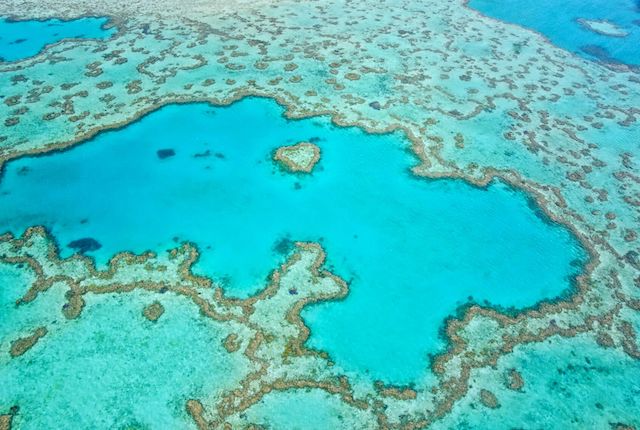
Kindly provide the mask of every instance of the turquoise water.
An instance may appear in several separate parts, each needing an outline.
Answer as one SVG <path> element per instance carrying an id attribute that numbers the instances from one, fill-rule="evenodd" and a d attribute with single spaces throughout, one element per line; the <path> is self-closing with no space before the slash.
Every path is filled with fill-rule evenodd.
<path id="1" fill-rule="evenodd" d="M 640 363 L 619 350 L 601 348 L 592 340 L 582 337 L 570 339 L 553 338 L 552 342 L 538 343 L 517 347 L 515 353 L 501 359 L 497 369 L 482 370 L 490 385 L 481 387 L 491 390 L 496 396 L 502 407 L 495 409 L 489 409 L 479 404 L 477 394 L 470 395 L 453 408 L 453 412 L 430 428 L 434 430 L 465 429 L 610 429 L 617 423 L 629 426 L 620 428 L 638 428 L 640 424 Z M 517 369 L 525 384 L 520 391 L 509 390 L 504 384 L 507 369 Z"/>
<path id="2" fill-rule="evenodd" d="M 49 333 L 23 356 L 12 359 L 4 349 L 0 355 L 0 404 L 6 409 L 13 405 L 21 407 L 14 426 L 20 429 L 67 429 L 184 428 L 193 425 L 185 410 L 185 402 L 191 397 L 204 398 L 223 389 L 230 389 L 236 386 L 247 363 L 241 356 L 230 356 L 223 347 L 222 340 L 228 333 L 223 327 L 200 315 L 196 307 L 185 299 L 167 294 L 160 299 L 167 310 L 155 324 L 142 316 L 142 307 L 155 300 L 144 293 L 130 293 L 123 295 L 90 296 L 80 319 L 67 321 L 59 311 L 64 301 L 64 291 L 53 288 L 28 305 L 16 307 L 15 300 L 23 294 L 30 284 L 16 268 L 0 265 L 0 341 L 3 346 L 9 344 L 20 330 L 29 333 L 38 325 L 47 325 Z"/>
<path id="3" fill-rule="evenodd" d="M 0 19 L 0 61 L 16 61 L 36 55 L 47 45 L 53 44 L 65 39 L 105 39 L 112 36 L 115 32 L 115 28 L 103 29 L 108 22 L 108 18 L 86 17 L 74 20 L 66 21 L 55 19 L 42 21 L 38 20 L 15 21 L 7 19 Z"/>
<path id="4" fill-rule="evenodd" d="M 377 427 L 373 416 L 358 410 L 342 402 L 338 396 L 332 395 L 320 390 L 290 390 L 279 392 L 273 392 L 264 397 L 260 402 L 248 409 L 244 415 L 243 426 L 251 423 L 263 426 L 268 429 L 307 430 L 328 430 L 343 429 L 358 430 L 369 429 Z"/>
<path id="5" fill-rule="evenodd" d="M 90 142 L 54 155 L 16 160 L 7 164 L 0 185 L 0 229 L 20 233 L 30 225 L 45 225 L 57 239 L 65 256 L 74 252 L 66 245 L 81 239 L 93 238 L 100 249 L 86 252 L 103 265 L 117 251 L 166 250 L 185 240 L 195 242 L 203 253 L 196 270 L 221 281 L 229 295 L 248 296 L 263 287 L 268 273 L 285 258 L 288 240 L 318 241 L 327 249 L 329 268 L 350 282 L 351 293 L 345 301 L 312 306 L 303 313 L 312 330 L 310 345 L 327 350 L 343 368 L 397 383 L 411 382 L 426 370 L 428 353 L 443 347 L 438 332 L 445 318 L 470 300 L 508 307 L 525 307 L 565 293 L 586 254 L 569 232 L 542 219 L 523 195 L 498 182 L 482 190 L 458 180 L 423 180 L 410 175 L 409 168 L 416 163 L 402 135 L 370 135 L 357 128 L 336 128 L 326 117 L 292 121 L 282 118 L 282 109 L 272 100 L 250 98 L 223 109 L 206 104 L 171 105 L 161 109 L 120 130 L 102 133 Z M 310 139 L 321 147 L 322 158 L 311 176 L 285 174 L 270 159 L 276 147 Z"/>
<path id="6" fill-rule="evenodd" d="M 489 16 L 536 30 L 560 47 L 591 59 L 597 59 L 609 62 L 620 62 L 630 65 L 640 65 L 640 5 L 632 0 L 543 0 L 539 1 L 519 0 L 469 0 L 469 6 Z M 630 33 L 625 37 L 613 37 L 599 34 L 585 28 L 577 22 L 578 18 L 593 20 L 606 20 Z"/>

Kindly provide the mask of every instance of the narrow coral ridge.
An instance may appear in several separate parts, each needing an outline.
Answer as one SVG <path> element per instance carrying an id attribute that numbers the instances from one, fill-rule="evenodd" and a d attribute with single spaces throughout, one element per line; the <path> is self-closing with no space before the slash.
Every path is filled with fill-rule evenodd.
<path id="1" fill-rule="evenodd" d="M 291 146 L 284 146 L 277 149 L 273 159 L 289 171 L 294 172 L 310 173 L 320 159 L 320 148 L 315 144 L 308 142 L 300 142 Z"/>

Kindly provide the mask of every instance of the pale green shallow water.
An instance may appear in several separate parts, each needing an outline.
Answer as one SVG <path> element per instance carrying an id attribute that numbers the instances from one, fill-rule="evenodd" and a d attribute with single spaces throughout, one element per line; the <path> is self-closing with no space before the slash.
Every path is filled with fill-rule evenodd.
<path id="1" fill-rule="evenodd" d="M 64 294 L 58 289 L 49 290 L 35 302 L 16 308 L 14 303 L 25 291 L 28 284 L 14 267 L 0 265 L 0 311 L 3 316 L 0 325 L 0 342 L 6 346 L 23 329 L 25 333 L 37 326 L 46 325 L 49 331 L 45 339 L 24 355 L 12 359 L 4 347 L 0 359 L 0 405 L 17 405 L 21 408 L 15 424 L 20 429 L 72 428 L 79 429 L 112 428 L 180 428 L 189 422 L 184 405 L 188 397 L 204 398 L 222 389 L 235 387 L 248 363 L 240 357 L 231 357 L 222 346 L 222 340 L 228 334 L 227 329 L 199 315 L 197 307 L 180 298 L 166 296 L 161 299 L 167 310 L 156 324 L 146 320 L 142 314 L 142 307 L 154 301 L 146 294 L 96 296 L 90 298 L 81 318 L 67 322 L 59 311 L 64 301 Z"/>
<path id="2" fill-rule="evenodd" d="M 488 428 L 505 429 L 521 428 L 534 429 L 606 429 L 617 423 L 640 427 L 640 417 L 638 413 L 638 398 L 640 394 L 640 362 L 631 358 L 620 351 L 604 349 L 588 338 L 579 337 L 574 339 L 554 339 L 550 342 L 518 347 L 514 354 L 500 361 L 498 369 L 494 371 L 488 369 L 482 373 L 491 383 L 487 387 L 495 393 L 501 407 L 491 410 L 480 405 L 477 393 L 471 394 L 452 411 L 451 415 L 432 427 L 439 430 L 450 429 L 484 429 Z M 520 372 L 524 381 L 524 387 L 519 391 L 508 390 L 504 385 L 506 370 L 515 368 Z"/>
<path id="3" fill-rule="evenodd" d="M 228 293 L 245 297 L 264 287 L 268 273 L 283 260 L 287 241 L 319 241 L 327 252 L 331 269 L 350 283 L 351 292 L 345 302 L 320 304 L 302 312 L 312 331 L 309 345 L 326 350 L 346 369 L 396 383 L 410 383 L 422 375 L 428 367 L 427 354 L 439 352 L 444 345 L 437 332 L 458 307 L 470 301 L 520 309 L 568 292 L 586 254 L 568 231 L 543 219 L 522 194 L 498 183 L 481 190 L 457 180 L 423 180 L 411 175 L 408 169 L 416 162 L 401 135 L 371 136 L 357 129 L 333 127 L 326 118 L 286 121 L 279 106 L 271 100 L 253 98 L 222 109 L 199 103 L 166 107 L 118 131 L 104 133 L 91 142 L 58 154 L 9 162 L 0 185 L 0 228 L 18 233 L 30 225 L 45 225 L 63 247 L 75 240 L 92 237 L 103 246 L 92 254 L 102 263 L 119 251 L 166 250 L 185 240 L 195 243 L 203 254 L 196 271 L 222 280 Z M 305 140 L 317 141 L 323 156 L 312 176 L 284 174 L 269 158 L 277 147 Z M 174 155 L 161 159 L 157 151 L 174 150 Z"/>

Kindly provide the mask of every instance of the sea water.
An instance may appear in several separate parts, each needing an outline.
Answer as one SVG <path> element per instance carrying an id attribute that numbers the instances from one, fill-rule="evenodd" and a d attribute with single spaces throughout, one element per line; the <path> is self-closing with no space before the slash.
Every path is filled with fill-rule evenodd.
<path id="1" fill-rule="evenodd" d="M 100 17 L 85 17 L 66 21 L 57 19 L 42 20 L 20 20 L 0 19 L 0 61 L 11 62 L 27 58 L 38 54 L 45 46 L 53 44 L 65 39 L 104 39 L 112 36 L 115 32 L 114 28 L 104 28 L 109 19 Z"/>
<path id="2" fill-rule="evenodd" d="M 68 322 L 59 311 L 65 301 L 63 288 L 52 288 L 42 294 L 34 301 L 16 308 L 15 300 L 26 292 L 33 280 L 30 272 L 0 263 L 0 344 L 8 345 L 20 331 L 28 334 L 37 326 L 47 325 L 48 335 L 24 355 L 13 358 L 4 349 L 0 355 L 0 405 L 19 405 L 20 411 L 15 420 L 15 428 L 26 429 L 67 428 L 87 429 L 98 428 L 184 428 L 185 423 L 191 423 L 184 406 L 188 398 L 205 398 L 222 390 L 235 388 L 249 365 L 244 356 L 228 354 L 221 344 L 229 329 L 201 315 L 194 304 L 182 297 L 167 295 L 160 300 L 166 311 L 156 323 L 149 321 L 142 314 L 142 308 L 154 300 L 148 292 L 134 292 L 126 294 L 92 295 L 87 297 L 87 304 L 80 318 Z"/>
<path id="3" fill-rule="evenodd" d="M 618 62 L 636 66 L 640 64 L 640 4 L 633 0 L 543 0 L 539 1 L 517 0 L 469 0 L 469 6 L 488 16 L 536 30 L 560 47 L 590 59 L 595 59 L 607 62 Z M 594 21 L 607 21 L 628 35 L 623 37 L 611 36 L 592 31 L 580 24 L 579 19 Z"/>
<path id="4" fill-rule="evenodd" d="M 547 220 L 522 193 L 498 182 L 482 189 L 459 180 L 428 180 L 414 176 L 409 169 L 418 162 L 409 150 L 409 141 L 401 134 L 371 135 L 358 128 L 336 127 L 325 117 L 291 121 L 282 117 L 283 109 L 270 99 L 249 98 L 224 108 L 201 103 L 166 106 L 119 130 L 106 132 L 67 151 L 9 162 L 0 181 L 0 230 L 19 234 L 31 225 L 44 225 L 53 234 L 65 255 L 72 255 L 74 241 L 90 239 L 97 245 L 85 251 L 103 265 L 115 252 L 165 251 L 186 240 L 195 244 L 202 254 L 195 270 L 220 282 L 229 295 L 246 297 L 265 287 L 269 272 L 285 259 L 293 241 L 318 241 L 327 251 L 329 269 L 349 282 L 350 293 L 345 300 L 314 305 L 302 313 L 312 332 L 308 345 L 326 350 L 342 368 L 394 383 L 408 383 L 423 375 L 428 365 L 427 355 L 443 349 L 440 331 L 445 318 L 469 302 L 521 308 L 570 292 L 572 279 L 580 270 L 586 256 L 578 241 L 565 229 Z M 301 141 L 315 142 L 321 149 L 321 159 L 311 175 L 287 173 L 271 160 L 276 148 Z"/>

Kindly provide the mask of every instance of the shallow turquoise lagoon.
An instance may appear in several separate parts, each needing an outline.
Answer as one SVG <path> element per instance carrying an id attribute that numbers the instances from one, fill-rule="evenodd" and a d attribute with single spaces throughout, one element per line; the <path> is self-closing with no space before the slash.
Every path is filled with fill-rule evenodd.
<path id="1" fill-rule="evenodd" d="M 11 62 L 37 55 L 45 46 L 56 43 L 64 39 L 105 39 L 110 37 L 116 32 L 114 28 L 104 29 L 109 19 L 96 17 L 85 17 L 74 20 L 66 21 L 57 19 L 45 20 L 34 20 L 16 21 L 4 18 L 0 20 L 0 62 L 4 61 Z"/>
<path id="2" fill-rule="evenodd" d="M 327 350 L 342 367 L 396 383 L 410 383 L 426 371 L 427 355 L 444 346 L 438 334 L 445 318 L 470 300 L 506 307 L 525 307 L 566 293 L 587 255 L 568 231 L 543 219 L 522 194 L 498 182 L 483 190 L 457 180 L 427 180 L 414 177 L 408 169 L 417 162 L 402 135 L 370 135 L 359 129 L 334 127 L 326 117 L 292 121 L 284 119 L 281 107 L 271 100 L 251 98 L 222 109 L 207 104 L 169 105 L 120 130 L 102 133 L 90 142 L 54 155 L 16 160 L 7 164 L 0 185 L 0 229 L 20 234 L 28 225 L 45 225 L 57 239 L 65 256 L 73 252 L 67 245 L 80 239 L 93 238 L 102 247 L 85 251 L 103 265 L 117 251 L 166 250 L 185 240 L 195 242 L 203 254 L 195 269 L 220 281 L 230 295 L 247 296 L 264 287 L 267 274 L 284 259 L 292 241 L 318 241 L 327 249 L 329 268 L 349 282 L 351 290 L 347 300 L 313 306 L 302 313 L 312 330 L 310 345 Z M 285 173 L 270 160 L 275 148 L 305 140 L 318 143 L 323 157 L 311 176 Z"/>
<path id="3" fill-rule="evenodd" d="M 489 16 L 536 30 L 548 38 L 556 45 L 590 59 L 596 59 L 608 62 L 620 62 L 630 65 L 640 65 L 640 4 L 633 0 L 542 0 L 538 1 L 522 0 L 469 0 L 469 6 Z M 583 27 L 576 19 L 581 18 L 591 20 L 605 20 L 628 32 L 627 37 L 615 37 L 599 34 Z"/>

